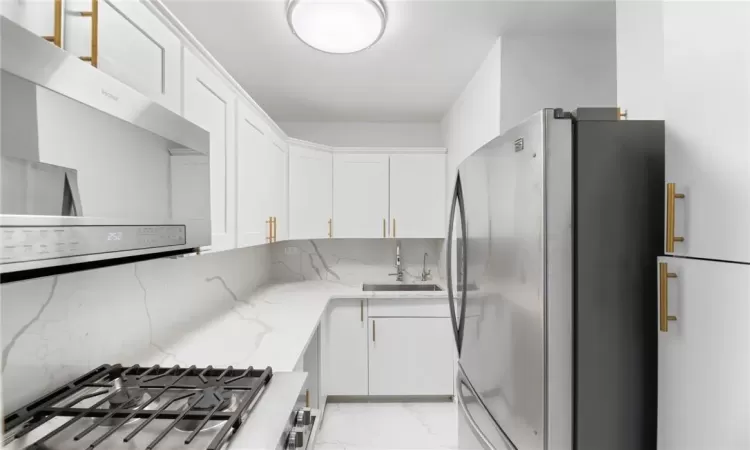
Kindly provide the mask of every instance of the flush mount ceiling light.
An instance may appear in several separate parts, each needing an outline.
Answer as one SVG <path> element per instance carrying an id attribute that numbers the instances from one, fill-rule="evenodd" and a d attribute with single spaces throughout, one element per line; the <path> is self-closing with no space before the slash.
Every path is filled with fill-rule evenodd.
<path id="1" fill-rule="evenodd" d="M 324 52 L 338 54 L 354 53 L 365 49 L 376 43 L 384 32 L 387 18 L 384 6 L 381 0 L 289 0 L 287 8 L 287 19 L 292 31 L 301 41 L 314 48 Z"/>

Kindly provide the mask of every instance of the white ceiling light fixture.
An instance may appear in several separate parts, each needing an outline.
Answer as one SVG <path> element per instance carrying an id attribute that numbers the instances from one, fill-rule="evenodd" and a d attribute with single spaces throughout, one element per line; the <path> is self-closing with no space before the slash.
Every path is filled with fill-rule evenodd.
<path id="1" fill-rule="evenodd" d="M 287 20 L 292 31 L 301 41 L 318 50 L 329 53 L 338 54 L 354 53 L 369 48 L 379 40 L 384 32 L 387 19 L 385 8 L 381 0 L 289 0 L 287 8 Z"/>

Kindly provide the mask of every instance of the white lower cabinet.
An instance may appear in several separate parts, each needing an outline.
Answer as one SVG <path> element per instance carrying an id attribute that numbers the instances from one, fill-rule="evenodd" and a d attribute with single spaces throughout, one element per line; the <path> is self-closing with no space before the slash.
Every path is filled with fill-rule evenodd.
<path id="1" fill-rule="evenodd" d="M 451 334 L 450 319 L 440 318 L 388 317 L 388 318 L 370 318 L 369 361 L 369 395 L 401 396 L 422 395 L 453 395 L 453 338 Z"/>
<path id="2" fill-rule="evenodd" d="M 334 299 L 329 303 L 325 329 L 323 330 L 324 368 L 324 395 L 360 396 L 368 394 L 368 364 L 366 299 Z"/>
<path id="3" fill-rule="evenodd" d="M 660 259 L 660 283 L 668 283 L 660 289 L 659 317 L 671 316 L 675 319 L 661 324 L 658 340 L 658 450 L 738 450 L 750 448 L 750 337 L 750 265 L 664 257 Z"/>

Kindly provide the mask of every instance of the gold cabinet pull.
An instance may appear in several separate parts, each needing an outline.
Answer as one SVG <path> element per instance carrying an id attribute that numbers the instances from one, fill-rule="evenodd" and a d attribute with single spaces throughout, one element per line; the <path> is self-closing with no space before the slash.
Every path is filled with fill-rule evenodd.
<path id="1" fill-rule="evenodd" d="M 674 253 L 674 246 L 675 242 L 684 242 L 684 237 L 679 236 L 675 236 L 675 199 L 685 199 L 685 194 L 677 193 L 675 183 L 667 183 L 667 198 L 666 237 L 666 253 Z"/>
<path id="2" fill-rule="evenodd" d="M 386 220 L 384 217 L 383 222 L 383 238 L 386 238 Z"/>
<path id="3" fill-rule="evenodd" d="M 396 219 L 394 218 L 392 219 L 393 223 L 392 232 L 392 237 L 395 238 L 396 236 Z"/>
<path id="4" fill-rule="evenodd" d="M 277 218 L 278 217 L 274 216 L 272 218 L 273 227 L 272 242 L 276 242 L 277 240 Z"/>
<path id="5" fill-rule="evenodd" d="M 328 223 L 328 237 L 329 239 L 332 238 L 332 218 L 329 218 Z"/>
<path id="6" fill-rule="evenodd" d="M 363 301 L 361 298 L 360 303 L 360 310 L 361 308 L 360 314 L 360 318 L 361 322 L 363 322 L 364 316 L 364 312 Z"/>
<path id="7" fill-rule="evenodd" d="M 44 39 L 52 43 L 56 46 L 62 48 L 62 17 L 63 13 L 62 0 L 54 0 L 54 17 L 53 36 L 44 36 Z"/>
<path id="8" fill-rule="evenodd" d="M 273 236 L 273 219 L 270 215 L 268 219 L 265 223 L 268 224 L 268 234 L 266 238 L 267 243 L 268 242 L 272 242 Z"/>
<path id="9" fill-rule="evenodd" d="M 82 56 L 79 58 L 83 61 L 90 62 L 93 67 L 98 67 L 98 37 L 99 25 L 98 4 L 98 0 L 92 0 L 91 11 L 86 11 L 78 13 L 81 17 L 89 17 L 91 20 L 91 37 L 90 56 Z"/>
<path id="10" fill-rule="evenodd" d="M 668 322 L 677 320 L 676 316 L 668 315 L 668 282 L 669 278 L 677 278 L 677 274 L 669 272 L 667 263 L 659 263 L 660 288 L 659 293 L 659 328 L 661 332 L 668 332 Z"/>
<path id="11" fill-rule="evenodd" d="M 372 335 L 372 339 L 374 343 L 376 340 L 376 326 L 375 321 L 374 319 L 372 323 L 373 324 Z"/>
<path id="12" fill-rule="evenodd" d="M 307 408 L 311 407 L 310 406 L 310 394 L 309 389 L 306 389 L 305 398 L 305 403 Z"/>

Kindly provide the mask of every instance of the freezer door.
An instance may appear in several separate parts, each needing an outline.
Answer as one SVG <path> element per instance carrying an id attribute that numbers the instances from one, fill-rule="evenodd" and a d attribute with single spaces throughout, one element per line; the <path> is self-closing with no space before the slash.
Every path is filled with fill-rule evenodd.
<path id="1" fill-rule="evenodd" d="M 549 393 L 551 401 L 557 393 L 547 391 L 553 381 L 548 382 L 546 337 L 547 327 L 547 286 L 545 216 L 545 175 L 548 146 L 545 140 L 556 138 L 547 134 L 546 123 L 554 120 L 552 110 L 543 110 L 489 143 L 465 160 L 459 168 L 466 211 L 467 300 L 460 361 L 466 375 L 491 414 L 516 447 L 523 450 L 542 450 L 546 448 L 569 448 L 568 436 L 562 447 L 549 442 L 548 429 L 547 416 L 549 409 L 545 407 Z M 555 126 L 567 127 L 567 150 L 569 159 L 571 144 L 569 119 Z M 570 378 L 561 377 L 561 383 L 571 383 Z M 568 410 L 563 414 L 569 419 L 572 411 Z M 570 203 L 566 220 L 570 223 Z M 569 228 L 566 243 L 570 244 Z"/>
<path id="2" fill-rule="evenodd" d="M 455 390 L 458 407 L 458 449 L 463 450 L 517 450 L 502 432 L 483 405 L 459 367 L 457 373 Z"/>

